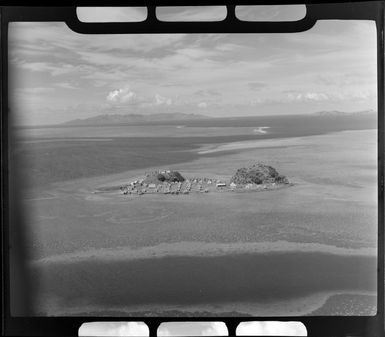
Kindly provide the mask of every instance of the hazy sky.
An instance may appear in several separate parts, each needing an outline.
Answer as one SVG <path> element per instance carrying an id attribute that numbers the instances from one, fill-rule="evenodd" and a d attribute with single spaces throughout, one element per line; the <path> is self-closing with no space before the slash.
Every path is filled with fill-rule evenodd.
<path id="1" fill-rule="evenodd" d="M 305 113 L 326 110 L 352 111 L 370 109 L 376 109 L 376 38 L 374 21 L 320 21 L 310 31 L 293 34 L 203 34 L 105 35 L 84 35 L 73 32 L 63 23 L 10 23 L 9 35 L 10 89 L 10 105 L 12 113 L 17 115 L 18 124 L 50 124 L 107 113 L 145 113 L 176 112 L 197 113 L 212 116 L 222 116 Z M 115 12 L 117 16 L 125 13 Z"/>

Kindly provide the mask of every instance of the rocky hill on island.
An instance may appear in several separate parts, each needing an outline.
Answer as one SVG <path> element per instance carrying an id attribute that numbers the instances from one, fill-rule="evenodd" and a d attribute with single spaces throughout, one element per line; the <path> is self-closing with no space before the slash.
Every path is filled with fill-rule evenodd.
<path id="1" fill-rule="evenodd" d="M 147 184 L 156 184 L 168 182 L 170 183 L 175 182 L 181 182 L 185 181 L 185 178 L 177 171 L 167 170 L 165 171 L 158 171 L 150 172 L 146 173 L 146 175 L 143 182 Z"/>
<path id="2" fill-rule="evenodd" d="M 247 184 L 263 184 L 270 183 L 289 184 L 288 180 L 284 175 L 280 175 L 273 167 L 261 163 L 257 163 L 247 168 L 239 168 L 231 179 L 231 183 L 242 185 Z"/>

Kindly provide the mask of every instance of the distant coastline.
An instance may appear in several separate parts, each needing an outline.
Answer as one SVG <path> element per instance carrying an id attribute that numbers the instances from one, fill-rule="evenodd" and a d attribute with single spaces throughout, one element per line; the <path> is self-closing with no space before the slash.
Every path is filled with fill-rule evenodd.
<path id="1" fill-rule="evenodd" d="M 18 129 L 50 128 L 79 127 L 91 126 L 98 127 L 108 126 L 139 125 L 147 124 L 156 125 L 179 125 L 182 120 L 187 122 L 202 121 L 210 123 L 224 121 L 231 121 L 253 119 L 285 118 L 298 117 L 306 118 L 313 117 L 326 117 L 331 118 L 335 117 L 339 118 L 344 117 L 376 116 L 377 112 L 373 110 L 365 110 L 361 111 L 348 112 L 340 111 L 319 111 L 307 114 L 286 114 L 252 115 L 230 116 L 211 116 L 194 113 L 168 113 L 146 114 L 102 114 L 87 118 L 71 120 L 56 124 L 38 125 L 14 125 L 11 127 Z"/>

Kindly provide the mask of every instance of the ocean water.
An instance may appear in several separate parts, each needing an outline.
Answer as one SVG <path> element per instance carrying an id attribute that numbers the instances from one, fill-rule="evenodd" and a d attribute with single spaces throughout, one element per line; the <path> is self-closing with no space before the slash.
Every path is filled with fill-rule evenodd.
<path id="1" fill-rule="evenodd" d="M 210 307 L 217 307 L 215 311 L 220 313 L 233 312 L 237 306 L 239 315 L 266 315 L 269 311 L 268 307 L 277 303 L 283 303 L 317 293 L 356 292 L 376 292 L 376 279 L 366 275 L 375 275 L 376 259 L 372 257 L 352 257 L 321 253 L 292 253 L 248 254 L 229 255 L 213 257 L 187 257 L 179 256 L 129 261 L 89 259 L 81 262 L 63 263 L 49 263 L 33 266 L 32 286 L 44 300 L 37 299 L 40 315 L 55 312 L 59 314 L 85 314 L 108 315 L 117 310 L 125 316 L 149 314 L 162 316 L 166 311 L 210 312 Z M 286 306 L 286 315 L 296 315 L 301 308 Z M 247 304 L 242 309 L 242 305 L 231 306 L 231 303 L 243 303 Z M 253 309 L 252 302 L 257 304 Z"/>
<path id="2" fill-rule="evenodd" d="M 14 129 L 14 145 L 11 149 L 11 158 L 12 172 L 25 179 L 22 186 L 40 188 L 50 183 L 80 178 L 109 174 L 142 168 L 167 165 L 195 160 L 199 157 L 195 150 L 205 144 L 217 144 L 230 143 L 239 141 L 307 136 L 349 130 L 376 129 L 376 115 L 372 114 L 337 116 L 267 116 L 240 118 L 221 118 L 190 121 L 183 121 L 182 126 L 176 122 L 118 126 L 40 127 Z M 262 132 L 254 132 L 261 127 L 269 127 Z M 210 153 L 205 156 L 217 156 L 222 154 Z"/>
<path id="3" fill-rule="evenodd" d="M 172 316 L 211 314 L 226 316 L 236 307 L 234 315 L 292 315 L 313 313 L 357 315 L 375 312 L 377 227 L 377 161 L 375 119 L 367 115 L 338 117 L 324 116 L 301 119 L 297 117 L 253 119 L 230 119 L 186 122 L 182 127 L 178 124 L 22 129 L 12 153 L 13 164 L 19 170 L 12 170 L 18 208 L 23 219 L 24 245 L 30 265 L 30 285 L 35 315 L 104 315 L 145 313 L 155 315 L 164 314 Z M 127 197 L 117 193 L 93 194 L 99 186 L 116 186 L 150 169 L 168 167 L 192 175 L 231 177 L 237 168 L 248 165 L 256 161 L 268 163 L 287 176 L 294 186 L 276 191 L 246 194 L 221 193 L 204 195 Z M 365 296 L 365 307 L 353 304 L 347 296 Z M 254 130 L 269 126 L 259 133 Z"/>

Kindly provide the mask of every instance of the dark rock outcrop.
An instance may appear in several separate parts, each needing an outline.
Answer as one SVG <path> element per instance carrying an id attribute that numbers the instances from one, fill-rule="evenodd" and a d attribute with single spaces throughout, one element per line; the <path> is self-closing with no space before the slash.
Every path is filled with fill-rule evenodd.
<path id="1" fill-rule="evenodd" d="M 235 175 L 231 178 L 231 182 L 242 185 L 247 184 L 256 184 L 277 183 L 286 184 L 289 182 L 285 176 L 279 174 L 273 167 L 260 163 L 251 166 L 247 168 L 241 168 L 236 171 Z"/>
<path id="2" fill-rule="evenodd" d="M 185 179 L 178 171 L 174 171 L 168 170 L 170 171 L 159 171 L 148 173 L 146 175 L 144 182 L 149 184 L 150 183 L 155 183 L 155 184 L 167 182 L 181 182 L 185 181 Z"/>

